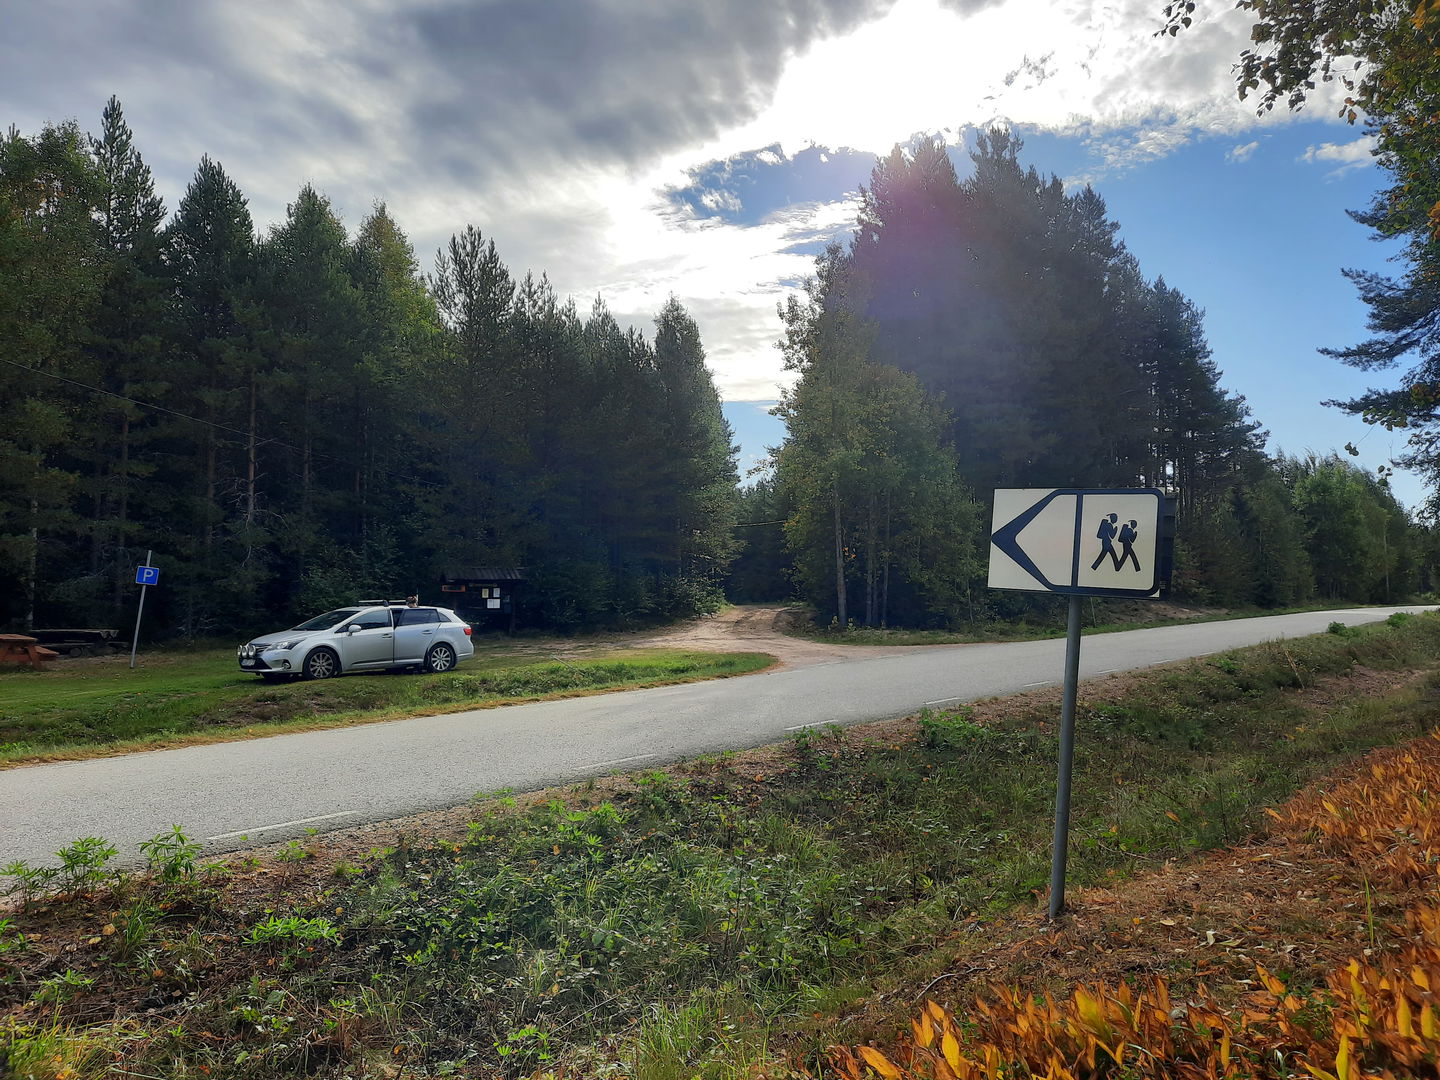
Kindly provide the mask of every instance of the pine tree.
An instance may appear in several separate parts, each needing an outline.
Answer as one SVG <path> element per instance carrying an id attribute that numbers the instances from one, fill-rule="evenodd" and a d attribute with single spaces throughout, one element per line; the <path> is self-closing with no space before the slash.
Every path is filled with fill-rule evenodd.
<path id="1" fill-rule="evenodd" d="M 114 396 L 95 395 L 91 400 L 92 418 L 72 447 L 84 474 L 85 514 L 90 530 L 86 585 L 94 620 L 116 623 L 127 598 L 128 569 L 139 560 L 138 549 L 154 542 L 168 527 L 153 496 L 156 464 L 147 450 L 174 428 L 173 420 L 133 403 L 165 398 L 175 376 L 168 342 L 169 296 L 162 258 L 163 201 L 155 194 L 152 175 L 135 147 L 119 101 L 112 96 L 103 113 L 101 135 L 89 141 L 103 181 L 98 220 L 105 254 L 104 283 L 92 322 L 87 349 L 86 380 Z"/>
<path id="2" fill-rule="evenodd" d="M 173 502 L 166 515 L 172 522 L 187 524 L 176 544 L 185 570 L 174 591 L 182 600 L 181 626 L 189 635 L 209 632 L 234 596 L 216 587 L 234 568 L 233 552 L 220 550 L 226 524 L 233 524 L 236 488 L 249 497 L 245 479 L 257 439 L 258 402 L 252 416 L 250 389 L 255 368 L 254 311 L 255 239 L 246 199 L 220 165 L 205 155 L 164 235 L 164 255 L 173 290 L 174 345 L 179 372 L 178 410 L 201 421 L 178 436 L 177 454 L 195 463 L 169 486 Z M 256 598 L 242 597 L 249 606 Z"/>
<path id="3" fill-rule="evenodd" d="M 65 540 L 78 530 L 73 496 L 79 479 L 65 458 L 89 403 L 62 379 L 77 375 L 85 333 L 103 285 L 103 244 L 94 218 L 101 205 L 104 181 L 74 123 L 47 127 L 30 139 L 12 129 L 0 144 L 0 303 L 0 592 L 2 609 L 30 629 L 45 581 L 57 576 L 48 565 L 52 556 L 63 556 Z"/>

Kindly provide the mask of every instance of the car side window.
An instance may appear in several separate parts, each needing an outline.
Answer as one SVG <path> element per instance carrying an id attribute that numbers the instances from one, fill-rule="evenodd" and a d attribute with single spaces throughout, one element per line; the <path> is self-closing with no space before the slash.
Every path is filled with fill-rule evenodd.
<path id="1" fill-rule="evenodd" d="M 403 609 L 398 612 L 398 621 L 397 625 L 401 626 L 434 624 L 440 621 L 437 612 L 433 609 L 417 609 Z"/>
<path id="2" fill-rule="evenodd" d="M 391 628 L 391 623 L 389 611 L 370 611 L 357 616 L 344 626 L 357 625 L 364 629 Z"/>

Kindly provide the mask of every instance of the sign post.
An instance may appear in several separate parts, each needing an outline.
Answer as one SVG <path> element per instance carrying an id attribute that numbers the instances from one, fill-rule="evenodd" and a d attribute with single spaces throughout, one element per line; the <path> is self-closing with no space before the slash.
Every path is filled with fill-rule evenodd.
<path id="1" fill-rule="evenodd" d="M 136 568 L 135 581 L 141 588 L 134 633 L 132 637 L 132 647 L 130 659 L 130 667 L 133 671 L 136 666 L 136 654 L 138 646 L 138 640 L 146 594 L 149 587 L 158 583 L 159 569 L 150 565 L 154 550 L 147 550 L 145 563 Z"/>
<path id="2" fill-rule="evenodd" d="M 997 489 L 994 502 L 988 584 L 993 588 L 1056 593 L 1069 596 L 1052 864 L 1048 915 L 1053 919 L 1063 910 L 1075 734 L 1075 718 L 1080 652 L 1082 600 L 1085 596 L 1155 598 L 1169 575 L 1173 542 L 1174 500 L 1157 489 Z"/>

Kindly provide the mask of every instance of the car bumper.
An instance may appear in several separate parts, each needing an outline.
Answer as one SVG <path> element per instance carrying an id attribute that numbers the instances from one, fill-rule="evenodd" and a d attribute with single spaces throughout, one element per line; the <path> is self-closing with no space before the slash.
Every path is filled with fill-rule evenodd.
<path id="1" fill-rule="evenodd" d="M 301 659 L 297 652 L 290 650 L 269 650 L 262 653 L 237 658 L 238 667 L 244 672 L 255 673 L 299 674 Z"/>

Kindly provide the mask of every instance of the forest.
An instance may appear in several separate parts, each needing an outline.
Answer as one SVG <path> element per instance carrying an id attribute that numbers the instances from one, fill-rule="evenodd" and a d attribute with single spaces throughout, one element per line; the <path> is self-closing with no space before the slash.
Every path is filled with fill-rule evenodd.
<path id="1" fill-rule="evenodd" d="M 111 99 L 95 138 L 69 123 L 0 143 L 0 509 L 0 625 L 119 625 L 134 603 L 133 568 L 153 548 L 167 587 L 154 590 L 156 624 L 187 638 L 261 627 L 365 596 L 431 594 L 446 567 L 525 567 L 530 622 L 563 628 L 683 615 L 713 607 L 734 546 L 737 477 L 729 437 L 695 322 L 673 297 L 656 316 L 652 337 L 619 326 L 599 299 L 583 315 L 541 276 L 514 277 L 478 228 L 458 231 L 423 277 L 404 233 L 381 204 L 349 235 L 322 193 L 302 187 L 281 223 L 257 237 L 245 197 L 217 162 L 205 158 L 169 220 L 117 101 Z"/>
<path id="2" fill-rule="evenodd" d="M 1268 455 L 1265 433 L 1242 398 L 1225 390 L 1205 337 L 1202 311 L 1160 276 L 1148 278 L 1126 248 L 1101 196 L 1088 186 L 1076 192 L 1020 163 L 1020 141 L 1003 130 L 981 133 L 962 179 L 944 143 L 928 140 L 893 152 L 873 169 L 849 245 L 834 245 L 820 258 L 804 298 L 791 298 L 781 309 L 785 363 L 799 378 L 779 406 L 789 435 L 776 454 L 774 475 L 744 492 L 742 522 L 782 521 L 747 549 L 734 566 L 733 596 L 774 594 L 787 574 L 804 596 L 837 624 L 946 626 L 960 620 L 1013 617 L 1037 606 L 1033 597 L 984 588 L 991 493 L 998 487 L 1156 487 L 1176 494 L 1179 508 L 1172 597 L 1215 607 L 1280 607 L 1320 601 L 1389 602 L 1431 587 L 1432 538 L 1393 497 L 1384 474 L 1372 475 L 1333 451 Z"/>
<path id="3" fill-rule="evenodd" d="M 71 121 L 0 142 L 0 626 L 125 625 L 134 605 L 133 569 L 152 548 L 166 580 L 146 611 L 158 634 L 187 639 L 264 628 L 361 596 L 429 592 L 454 567 L 524 567 L 524 623 L 566 630 L 663 620 L 713 610 L 722 600 L 803 599 L 836 624 L 938 626 L 1014 617 L 1036 601 L 983 587 L 989 495 L 997 486 L 1156 486 L 1177 493 L 1180 506 L 1174 596 L 1206 605 L 1278 607 L 1318 600 L 1391 601 L 1430 588 L 1432 542 L 1384 483 L 1333 452 L 1274 457 L 1243 399 L 1224 390 L 1195 304 L 1136 263 L 1095 190 L 1073 191 L 1021 164 L 1019 140 L 1000 130 L 982 134 L 963 178 L 943 143 L 920 141 L 881 160 L 864 190 L 853 237 L 822 254 L 804 294 L 781 305 L 776 335 L 794 383 L 777 408 L 789 431 L 765 476 L 743 488 L 697 322 L 673 296 L 646 333 L 619 325 L 598 296 L 584 313 L 533 272 L 516 277 L 478 227 L 461 227 L 423 274 L 409 240 L 382 202 L 351 233 L 321 192 L 302 186 L 282 222 L 258 233 L 243 191 L 207 156 L 172 213 L 165 207 L 115 98 L 92 136 Z"/>

